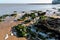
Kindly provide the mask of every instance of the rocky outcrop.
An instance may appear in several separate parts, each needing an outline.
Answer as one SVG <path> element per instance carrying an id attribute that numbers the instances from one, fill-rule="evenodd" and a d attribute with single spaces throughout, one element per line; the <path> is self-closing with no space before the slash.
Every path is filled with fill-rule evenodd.
<path id="1" fill-rule="evenodd" d="M 52 3 L 55 4 L 60 4 L 60 0 L 53 0 Z"/>

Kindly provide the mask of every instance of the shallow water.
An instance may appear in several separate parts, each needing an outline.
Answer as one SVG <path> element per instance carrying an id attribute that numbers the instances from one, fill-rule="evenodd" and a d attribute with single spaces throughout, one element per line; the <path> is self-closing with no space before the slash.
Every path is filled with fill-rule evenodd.
<path id="1" fill-rule="evenodd" d="M 58 4 L 52 5 L 54 4 L 48 5 L 33 5 L 21 4 L 0 4 L 0 15 L 9 14 L 13 13 L 13 11 L 18 11 L 18 13 L 22 11 L 26 11 L 35 10 L 44 10 L 42 11 L 49 9 L 50 9 L 54 7 L 57 7 L 55 8 L 60 7 L 60 3 L 58 6 Z"/>

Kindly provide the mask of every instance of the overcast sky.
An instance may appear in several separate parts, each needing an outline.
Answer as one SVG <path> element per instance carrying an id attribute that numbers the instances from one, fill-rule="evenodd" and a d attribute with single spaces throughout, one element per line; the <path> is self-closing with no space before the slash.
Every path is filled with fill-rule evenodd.
<path id="1" fill-rule="evenodd" d="M 0 3 L 51 3 L 53 1 L 51 0 L 0 0 Z"/>

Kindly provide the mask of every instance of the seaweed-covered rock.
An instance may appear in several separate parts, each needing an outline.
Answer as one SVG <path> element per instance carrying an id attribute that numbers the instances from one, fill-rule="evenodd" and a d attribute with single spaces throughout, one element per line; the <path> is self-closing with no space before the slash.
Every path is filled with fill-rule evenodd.
<path id="1" fill-rule="evenodd" d="M 14 26 L 15 29 L 17 33 L 18 38 L 19 37 L 25 37 L 27 33 L 26 28 L 26 27 L 21 24 L 16 25 L 18 26 Z"/>

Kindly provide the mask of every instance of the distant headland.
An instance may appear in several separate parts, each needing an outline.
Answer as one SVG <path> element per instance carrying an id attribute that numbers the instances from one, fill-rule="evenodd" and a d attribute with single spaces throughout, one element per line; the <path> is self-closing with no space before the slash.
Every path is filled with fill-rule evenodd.
<path id="1" fill-rule="evenodd" d="M 53 4 L 60 4 L 60 0 L 53 0 L 52 3 Z"/>

